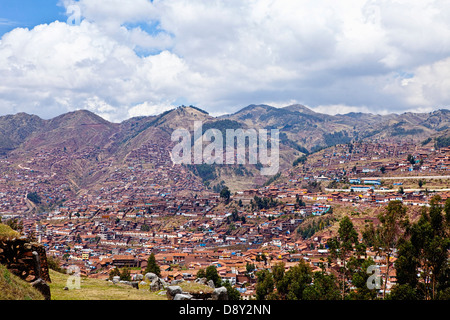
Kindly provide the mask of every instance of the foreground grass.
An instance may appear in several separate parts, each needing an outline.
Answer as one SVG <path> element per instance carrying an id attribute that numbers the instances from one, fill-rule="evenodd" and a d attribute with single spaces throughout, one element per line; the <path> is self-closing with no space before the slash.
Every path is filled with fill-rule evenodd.
<path id="1" fill-rule="evenodd" d="M 193 293 L 203 292 L 204 293 L 211 293 L 215 290 L 210 287 L 202 284 L 200 284 L 193 282 L 189 282 L 185 281 L 177 285 L 183 289 L 184 292 Z"/>
<path id="2" fill-rule="evenodd" d="M 3 224 L 0 223 L 0 238 L 17 238 L 21 235 L 19 233 L 11 228 L 7 225 Z"/>
<path id="3" fill-rule="evenodd" d="M 76 289 L 64 290 L 67 284 L 68 275 L 60 273 L 50 270 L 50 275 L 52 282 L 50 284 L 52 300 L 167 300 L 166 295 L 159 295 L 158 292 L 150 292 L 148 286 L 142 287 L 138 290 L 124 284 L 113 284 L 110 282 L 103 280 L 82 277 L 80 289 Z"/>
<path id="4" fill-rule="evenodd" d="M 114 284 L 108 281 L 83 277 L 81 277 L 81 282 L 80 289 L 75 289 L 63 290 L 67 285 L 69 275 L 50 270 L 50 277 L 52 281 L 50 284 L 51 296 L 51 300 L 167 300 L 165 290 L 154 292 L 149 292 L 149 285 L 143 286 L 138 290 L 124 284 Z M 45 300 L 40 292 L 31 287 L 31 285 L 12 274 L 6 267 L 0 265 L 0 300 Z M 197 292 L 211 292 L 214 290 L 207 286 L 191 282 L 184 282 L 180 284 L 183 291 L 192 293 Z"/>

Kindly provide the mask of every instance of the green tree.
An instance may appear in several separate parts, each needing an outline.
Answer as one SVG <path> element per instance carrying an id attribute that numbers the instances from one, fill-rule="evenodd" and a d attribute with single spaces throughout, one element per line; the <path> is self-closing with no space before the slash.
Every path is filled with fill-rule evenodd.
<path id="1" fill-rule="evenodd" d="M 260 261 L 264 261 L 264 264 L 267 265 L 267 257 L 265 253 L 262 253 L 260 259 Z"/>
<path id="2" fill-rule="evenodd" d="M 241 300 L 241 296 L 239 291 L 235 288 L 233 288 L 231 284 L 227 281 L 225 281 L 221 284 L 227 289 L 228 300 L 237 301 L 237 300 Z"/>
<path id="3" fill-rule="evenodd" d="M 327 244 L 330 250 L 330 255 L 329 259 L 340 260 L 342 266 L 341 266 L 339 270 L 341 275 L 341 298 L 344 299 L 347 290 L 346 285 L 347 280 L 350 275 L 349 269 L 347 266 L 347 261 L 352 255 L 356 253 L 359 246 L 358 235 L 355 229 L 353 224 L 348 216 L 344 216 L 339 223 L 338 236 L 328 240 Z"/>
<path id="4" fill-rule="evenodd" d="M 153 273 L 160 277 L 160 268 L 156 261 L 156 259 L 154 253 L 151 253 L 147 261 L 147 266 L 145 270 L 145 273 Z"/>
<path id="5" fill-rule="evenodd" d="M 206 278 L 206 274 L 204 269 L 200 269 L 197 273 L 197 276 L 196 274 L 197 279 Z"/>
<path id="6" fill-rule="evenodd" d="M 313 283 L 305 288 L 303 292 L 303 298 L 306 300 L 337 300 L 341 299 L 341 295 L 339 287 L 337 283 L 336 277 L 332 274 L 328 274 L 324 272 L 318 271 L 313 274 Z"/>
<path id="7" fill-rule="evenodd" d="M 277 283 L 277 288 L 278 294 L 282 299 L 293 300 L 304 300 L 303 294 L 305 289 L 311 284 L 312 280 L 312 271 L 310 266 L 307 262 L 302 259 L 298 264 L 290 268 L 281 279 Z"/>
<path id="8" fill-rule="evenodd" d="M 283 280 L 283 278 L 285 275 L 285 264 L 282 262 L 280 262 L 271 267 L 274 280 L 276 286 L 277 286 L 279 282 Z"/>
<path id="9" fill-rule="evenodd" d="M 249 275 L 251 273 L 256 269 L 255 264 L 247 262 L 246 265 L 246 271 Z"/>
<path id="10" fill-rule="evenodd" d="M 228 204 L 230 200 L 231 194 L 231 193 L 228 187 L 226 185 L 220 192 L 220 198 L 222 198 L 226 204 Z"/>
<path id="11" fill-rule="evenodd" d="M 379 255 L 384 256 L 386 260 L 386 270 L 384 274 L 384 279 L 383 298 L 385 298 L 386 292 L 388 275 L 391 269 L 392 265 L 391 259 L 394 251 L 409 225 L 409 221 L 407 215 L 407 208 L 398 200 L 389 202 L 384 211 L 377 216 L 381 223 L 376 229 L 370 230 L 366 230 L 366 240 L 368 240 L 371 245 L 373 245 Z M 368 235 L 373 236 L 370 240 Z"/>
<path id="12" fill-rule="evenodd" d="M 36 192 L 32 192 L 27 194 L 27 198 L 35 204 L 40 204 L 41 202 L 41 198 Z"/>
<path id="13" fill-rule="evenodd" d="M 219 275 L 215 266 L 213 265 L 211 265 L 206 268 L 205 275 L 208 281 L 211 280 L 214 282 L 215 287 L 220 287 L 222 283 L 222 281 Z"/>
<path id="14" fill-rule="evenodd" d="M 257 273 L 256 294 L 256 300 L 270 300 L 272 293 L 273 295 L 274 287 L 274 280 L 272 274 L 267 270 L 265 269 L 258 272 Z"/>
<path id="15" fill-rule="evenodd" d="M 11 218 L 6 221 L 6 225 L 7 225 L 12 229 L 18 231 L 19 233 L 22 232 L 23 228 L 23 221 L 18 218 Z"/>
<path id="16" fill-rule="evenodd" d="M 419 259 L 417 255 L 417 251 L 410 239 L 404 239 L 400 240 L 397 247 L 397 259 L 395 263 L 396 275 L 397 281 L 397 285 L 408 285 L 412 288 L 416 288 L 418 281 L 418 275 Z M 397 296 L 401 298 L 401 295 Z"/>
<path id="17" fill-rule="evenodd" d="M 407 301 L 417 300 L 417 292 L 415 288 L 414 288 L 409 284 L 396 284 L 391 290 L 390 294 L 385 298 L 388 300 L 409 300 Z"/>
<path id="18" fill-rule="evenodd" d="M 295 160 L 294 160 L 292 165 L 294 166 L 292 167 L 295 167 L 300 164 L 304 164 L 307 160 L 307 155 L 303 155 L 301 156 Z"/>
<path id="19" fill-rule="evenodd" d="M 367 283 L 370 276 L 367 271 L 370 266 L 375 265 L 375 263 L 372 258 L 364 259 L 359 259 L 353 258 L 349 263 L 349 268 L 352 268 L 352 275 L 351 282 L 355 289 L 350 292 L 347 299 L 356 300 L 372 300 L 376 299 L 377 295 L 377 290 L 372 290 L 368 288 Z"/>
<path id="20" fill-rule="evenodd" d="M 61 273 L 65 273 L 65 271 L 61 266 L 62 263 L 58 257 L 50 255 L 49 256 L 48 254 L 47 259 L 48 268 L 58 272 Z"/>
<path id="21" fill-rule="evenodd" d="M 424 208 L 418 221 L 411 226 L 410 231 L 411 236 L 410 240 L 415 249 L 419 267 L 421 281 L 418 282 L 418 291 L 423 294 L 425 299 L 435 299 L 443 292 L 449 289 L 449 277 L 448 251 L 450 247 L 449 227 L 442 212 L 442 208 L 440 204 L 441 200 L 440 196 L 436 196 L 431 199 L 429 208 Z"/>
<path id="22" fill-rule="evenodd" d="M 447 198 L 444 204 L 444 209 L 443 209 L 445 213 L 445 221 L 447 225 L 447 228 L 450 224 L 450 197 L 448 198 Z"/>
<path id="23" fill-rule="evenodd" d="M 306 206 L 305 202 L 301 199 L 300 200 L 300 196 L 298 195 L 296 195 L 296 207 L 302 207 Z"/>
<path id="24" fill-rule="evenodd" d="M 123 267 L 120 273 L 120 280 L 127 281 L 131 281 L 131 276 L 130 271 L 128 267 L 124 267 L 124 269 Z"/>
<path id="25" fill-rule="evenodd" d="M 121 273 L 119 269 L 116 267 L 114 267 L 114 268 L 110 270 L 109 275 L 109 280 L 111 280 L 114 278 L 112 277 L 119 276 L 120 278 Z"/>

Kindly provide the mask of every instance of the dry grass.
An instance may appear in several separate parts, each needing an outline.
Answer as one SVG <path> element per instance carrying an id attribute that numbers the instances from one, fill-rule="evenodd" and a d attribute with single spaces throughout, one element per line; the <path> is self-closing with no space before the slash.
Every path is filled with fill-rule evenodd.
<path id="1" fill-rule="evenodd" d="M 184 281 L 178 285 L 183 289 L 184 292 L 195 293 L 203 292 L 204 293 L 211 293 L 215 290 L 210 287 L 202 284 L 191 282 Z"/>
<path id="2" fill-rule="evenodd" d="M 69 275 L 60 273 L 50 270 L 50 275 L 52 282 L 50 284 L 52 300 L 167 300 L 166 295 L 159 295 L 158 292 L 150 292 L 148 286 L 142 287 L 138 290 L 124 284 L 112 284 L 110 281 L 81 277 L 81 282 L 80 289 L 63 290 L 66 286 Z"/>
<path id="3" fill-rule="evenodd" d="M 8 226 L 4 224 L 0 224 L 0 238 L 17 238 L 21 235 L 19 233 Z"/>

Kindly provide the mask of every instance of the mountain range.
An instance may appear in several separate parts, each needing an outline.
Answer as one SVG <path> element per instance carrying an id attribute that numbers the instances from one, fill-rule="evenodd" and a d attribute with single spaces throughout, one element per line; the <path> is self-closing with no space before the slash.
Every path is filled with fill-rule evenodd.
<path id="1" fill-rule="evenodd" d="M 127 158 L 134 152 L 148 143 L 164 146 L 171 145 L 171 133 L 176 129 L 182 127 L 192 131 L 194 120 L 203 121 L 203 129 L 212 128 L 223 130 L 229 128 L 280 129 L 280 164 L 281 170 L 291 167 L 293 160 L 306 153 L 311 153 L 330 146 L 360 140 L 390 139 L 394 140 L 410 139 L 420 142 L 428 138 L 447 137 L 450 133 L 450 110 L 446 109 L 437 110 L 429 113 L 408 113 L 382 115 L 367 113 L 352 113 L 332 115 L 317 113 L 302 105 L 294 105 L 278 108 L 267 105 L 250 105 L 235 113 L 214 117 L 205 111 L 193 106 L 182 106 L 154 116 L 144 116 L 131 118 L 120 123 L 112 123 L 87 110 L 69 112 L 48 120 L 24 113 L 0 116 L 0 154 L 9 159 L 26 160 L 42 153 L 58 150 L 77 160 L 67 165 L 76 181 L 83 187 L 93 179 L 83 180 L 87 172 L 92 170 L 92 164 L 107 159 L 117 166 L 126 165 Z M 220 183 L 233 186 L 234 189 L 262 185 L 268 177 L 260 176 L 254 165 L 232 167 L 218 166 L 209 169 L 210 175 L 206 177 L 198 170 L 193 169 L 193 173 L 211 187 Z M 97 174 L 95 181 L 101 180 L 101 174 Z"/>

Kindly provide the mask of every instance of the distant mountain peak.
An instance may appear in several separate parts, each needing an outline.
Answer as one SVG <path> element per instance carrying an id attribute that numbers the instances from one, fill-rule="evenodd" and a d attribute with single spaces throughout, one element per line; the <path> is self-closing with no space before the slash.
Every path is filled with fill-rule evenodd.
<path id="1" fill-rule="evenodd" d="M 273 109 L 274 107 L 269 105 L 263 104 L 252 104 L 247 107 L 249 108 L 256 108 L 258 107 L 268 109 Z"/>
<path id="2" fill-rule="evenodd" d="M 0 118 L 4 120 L 7 119 L 26 119 L 24 120 L 33 119 L 37 119 L 43 121 L 39 116 L 33 114 L 29 114 L 24 112 L 20 112 L 15 114 L 10 114 L 2 116 L 0 116 Z"/>
<path id="3" fill-rule="evenodd" d="M 206 111 L 198 107 L 192 105 L 188 106 L 181 105 L 176 109 L 192 111 L 194 110 L 204 114 L 208 115 L 210 114 Z"/>
<path id="4" fill-rule="evenodd" d="M 104 120 L 104 119 L 95 113 L 89 110 L 85 109 L 79 109 L 66 113 L 65 115 L 81 117 L 90 117 L 94 119 L 100 119 Z"/>
<path id="5" fill-rule="evenodd" d="M 310 115 L 317 115 L 318 113 L 303 105 L 299 104 L 294 104 L 284 107 L 283 109 L 293 112 L 297 112 Z"/>
<path id="6" fill-rule="evenodd" d="M 235 114 L 250 112 L 263 109 L 263 110 L 268 111 L 276 108 L 274 107 L 263 104 L 251 104 L 234 113 Z"/>
<path id="7" fill-rule="evenodd" d="M 211 117 L 208 112 L 197 107 L 193 106 L 185 106 L 183 105 L 178 107 L 164 112 L 159 115 L 162 118 L 167 118 L 177 116 L 190 118 L 191 117 L 209 118 Z"/>
<path id="8" fill-rule="evenodd" d="M 51 126 L 55 124 L 59 126 L 63 124 L 70 125 L 96 124 L 111 125 L 113 124 L 111 123 L 95 113 L 91 111 L 83 109 L 71 111 L 58 116 L 49 120 L 49 125 Z"/>

